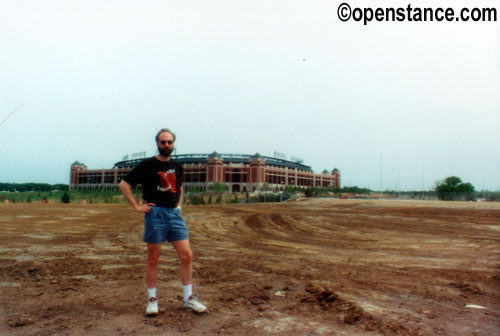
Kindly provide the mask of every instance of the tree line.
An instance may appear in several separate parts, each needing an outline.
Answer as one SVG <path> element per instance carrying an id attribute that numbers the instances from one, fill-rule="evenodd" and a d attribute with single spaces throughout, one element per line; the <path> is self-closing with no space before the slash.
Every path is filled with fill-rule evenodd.
<path id="1" fill-rule="evenodd" d="M 9 200 L 13 202 L 30 202 L 56 200 L 65 202 L 86 200 L 90 203 L 121 203 L 120 191 L 98 191 L 88 192 L 76 191 L 68 192 L 69 188 L 68 184 L 24 183 L 0 183 L 0 201 Z M 425 193 L 443 200 L 465 200 L 470 201 L 482 198 L 488 201 L 500 201 L 500 192 L 483 191 L 477 192 L 472 184 L 462 181 L 460 177 L 450 176 L 437 183 L 434 190 Z M 279 192 L 247 197 L 248 202 L 265 202 L 283 200 L 287 199 L 298 193 L 303 192 L 306 197 L 325 197 L 338 196 L 344 194 L 353 194 L 368 195 L 374 191 L 367 188 L 354 187 L 331 188 L 286 186 Z M 224 194 L 228 192 L 228 187 L 221 183 L 214 183 L 207 191 L 203 192 L 188 192 L 186 196 L 192 196 L 192 204 L 203 203 L 201 194 L 208 192 L 219 194 Z M 385 191 L 384 194 L 405 195 L 413 195 L 418 196 L 421 192 L 408 192 Z M 214 195 L 212 200 L 208 195 L 207 203 L 222 203 L 222 197 Z M 263 190 L 271 190 L 270 186 L 265 184 Z M 236 198 L 232 202 L 241 201 Z M 139 189 L 135 193 L 140 194 Z"/>
<path id="2" fill-rule="evenodd" d="M 22 192 L 31 191 L 35 192 L 60 191 L 67 191 L 70 187 L 66 184 L 58 184 L 36 183 L 4 183 L 0 182 L 0 191 L 11 192 Z"/>

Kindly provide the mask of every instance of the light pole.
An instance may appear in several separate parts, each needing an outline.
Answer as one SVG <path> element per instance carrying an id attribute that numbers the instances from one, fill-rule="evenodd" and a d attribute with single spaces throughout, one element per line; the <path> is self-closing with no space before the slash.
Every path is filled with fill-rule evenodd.
<path id="1" fill-rule="evenodd" d="M 284 201 L 283 200 L 283 190 L 285 185 L 285 181 L 283 179 L 282 181 L 282 187 L 280 191 L 280 202 Z"/>
<path id="2" fill-rule="evenodd" d="M 383 155 L 381 152 L 380 157 L 380 189 L 383 194 Z"/>

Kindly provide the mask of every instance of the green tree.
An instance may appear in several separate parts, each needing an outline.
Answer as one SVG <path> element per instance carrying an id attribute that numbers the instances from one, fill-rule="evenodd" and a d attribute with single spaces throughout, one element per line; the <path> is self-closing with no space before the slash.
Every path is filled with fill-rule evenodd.
<path id="1" fill-rule="evenodd" d="M 228 186 L 222 183 L 216 182 L 217 183 L 213 183 L 210 187 L 209 190 L 215 192 L 222 193 L 228 190 Z"/>
<path id="2" fill-rule="evenodd" d="M 70 197 L 68 193 L 66 192 L 62 195 L 61 200 L 61 202 L 66 203 L 70 203 Z"/>
<path id="3" fill-rule="evenodd" d="M 469 183 L 462 183 L 462 181 L 459 177 L 453 176 L 445 178 L 445 180 L 436 186 L 437 197 L 442 200 L 458 200 L 456 199 L 475 200 L 475 189 L 473 185 Z"/>
<path id="4" fill-rule="evenodd" d="M 189 197 L 189 204 L 194 205 L 204 205 L 205 203 L 205 202 L 202 196 L 196 195 L 192 195 L 190 196 Z"/>
<path id="5" fill-rule="evenodd" d="M 268 183 L 264 183 L 261 188 L 262 191 L 271 191 L 272 189 L 272 188 Z"/>

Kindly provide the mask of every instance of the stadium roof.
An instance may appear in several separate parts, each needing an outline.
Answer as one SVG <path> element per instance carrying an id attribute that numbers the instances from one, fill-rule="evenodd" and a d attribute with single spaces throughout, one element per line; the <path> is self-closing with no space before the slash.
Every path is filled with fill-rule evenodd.
<path id="1" fill-rule="evenodd" d="M 172 159 L 173 159 L 182 164 L 197 163 L 205 164 L 208 158 L 218 157 L 223 159 L 223 163 L 244 163 L 248 164 L 250 160 L 256 158 L 265 160 L 267 165 L 271 166 L 284 167 L 305 171 L 312 172 L 311 167 L 301 163 L 273 157 L 263 156 L 258 153 L 253 155 L 241 154 L 223 154 L 215 152 L 208 154 L 184 154 L 172 155 Z M 139 163 L 145 159 L 140 157 L 140 159 L 124 160 L 115 163 L 114 168 L 134 167 Z"/>

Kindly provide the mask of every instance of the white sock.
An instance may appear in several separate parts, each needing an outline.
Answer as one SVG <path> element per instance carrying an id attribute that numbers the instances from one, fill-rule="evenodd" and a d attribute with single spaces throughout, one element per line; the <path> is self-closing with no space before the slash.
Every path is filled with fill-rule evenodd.
<path id="1" fill-rule="evenodd" d="M 151 297 L 156 297 L 156 288 L 149 288 L 147 289 L 148 293 L 148 299 L 153 298 Z"/>
<path id="2" fill-rule="evenodd" d="M 184 302 L 188 301 L 190 297 L 192 294 L 192 285 L 191 284 L 183 286 L 184 300 Z"/>

